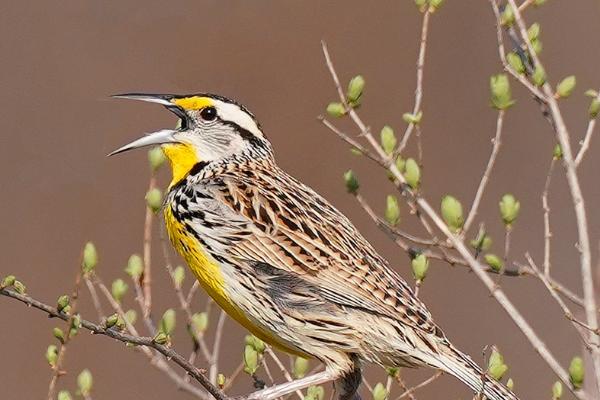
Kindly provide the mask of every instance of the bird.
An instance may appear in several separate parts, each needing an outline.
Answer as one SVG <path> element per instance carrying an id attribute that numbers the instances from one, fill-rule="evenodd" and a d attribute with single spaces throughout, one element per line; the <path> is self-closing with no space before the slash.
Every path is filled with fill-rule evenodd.
<path id="1" fill-rule="evenodd" d="M 247 397 L 252 400 L 270 400 L 312 385 L 332 382 L 339 400 L 357 400 L 362 370 L 366 362 L 388 367 L 429 367 L 453 375 L 473 390 L 491 400 L 518 400 L 515 394 L 485 373 L 474 361 L 455 347 L 434 321 L 430 312 L 405 281 L 359 232 L 349 219 L 318 193 L 280 168 L 275 159 L 273 148 L 256 118 L 244 105 L 220 95 L 201 93 L 187 95 L 128 93 L 113 97 L 159 103 L 178 117 L 178 128 L 161 130 L 146 135 L 114 151 L 110 155 L 148 146 L 160 146 L 171 166 L 172 176 L 163 205 L 163 216 L 171 243 L 187 264 L 204 290 L 230 316 L 253 334 L 271 345 L 288 353 L 316 359 L 325 365 L 324 371 L 290 382 L 260 389 Z"/>

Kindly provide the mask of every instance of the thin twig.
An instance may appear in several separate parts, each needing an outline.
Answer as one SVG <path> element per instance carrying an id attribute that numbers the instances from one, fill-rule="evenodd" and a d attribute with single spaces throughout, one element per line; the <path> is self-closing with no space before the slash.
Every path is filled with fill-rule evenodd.
<path id="1" fill-rule="evenodd" d="M 472 205 L 463 227 L 463 236 L 467 233 L 477 214 L 480 203 L 484 193 L 496 160 L 501 146 L 501 139 L 503 128 L 503 124 L 505 112 L 504 110 L 499 110 L 497 115 L 496 130 L 495 136 L 492 140 L 492 150 L 485 170 L 480 182 Z"/>
<path id="2" fill-rule="evenodd" d="M 415 115 L 421 111 L 421 107 L 423 95 L 423 83 L 425 59 L 426 54 L 428 31 L 429 21 L 431 12 L 428 8 L 423 14 L 422 27 L 421 31 L 419 53 L 417 61 L 417 82 L 415 92 L 415 101 L 412 114 Z M 399 155 L 406 146 L 416 125 L 410 122 L 405 132 L 395 153 L 395 157 Z"/>
<path id="3" fill-rule="evenodd" d="M 71 309 L 68 318 L 64 321 L 68 321 L 65 327 L 66 332 L 64 335 L 64 339 L 61 344 L 55 364 L 52 369 L 52 374 L 49 385 L 47 396 L 48 400 L 54 400 L 58 379 L 65 373 L 61 370 L 61 366 L 63 365 L 69 343 L 72 338 L 71 331 L 71 326 L 74 316 L 77 315 L 77 309 L 79 294 L 79 289 L 81 281 L 81 272 L 78 272 L 76 276 L 73 291 L 70 300 Z"/>
<path id="4" fill-rule="evenodd" d="M 548 203 L 548 199 L 552 174 L 556 160 L 553 157 L 546 177 L 544 188 L 542 195 L 542 200 L 544 227 L 544 259 L 543 263 L 544 275 L 548 278 L 550 274 L 551 262 L 550 258 L 551 242 L 552 234 L 550 228 L 550 208 Z"/>
<path id="5" fill-rule="evenodd" d="M 211 382 L 216 383 L 220 353 L 222 338 L 224 326 L 227 316 L 226 311 L 221 310 L 217 324 L 215 332 L 215 337 L 213 345 L 213 348 L 209 362 L 209 378 Z"/>
<path id="6" fill-rule="evenodd" d="M 590 118 L 586 132 L 580 148 L 575 159 L 575 166 L 579 166 L 582 161 L 585 154 L 589 147 L 596 123 L 596 118 Z M 600 101 L 600 90 L 595 99 L 596 101 Z"/>
<path id="7" fill-rule="evenodd" d="M 433 375 L 419 384 L 412 387 L 407 390 L 395 399 L 400 400 L 405 397 L 410 395 L 415 392 L 415 391 L 424 387 L 428 385 L 434 381 L 442 375 L 443 373 L 442 371 L 438 371 Z"/>
<path id="8" fill-rule="evenodd" d="M 563 312 L 566 318 L 571 321 L 573 326 L 581 337 L 583 343 L 590 352 L 592 349 L 584 332 L 575 323 L 575 319 L 571 311 L 562 299 L 558 294 L 546 277 L 539 269 L 528 252 L 525 256 L 529 265 L 535 272 L 538 277 L 542 282 L 545 286 L 550 294 L 557 303 Z"/>
<path id="9" fill-rule="evenodd" d="M 271 357 L 278 367 L 286 380 L 290 383 L 293 379 L 290 373 L 270 346 L 267 346 L 265 352 Z M 300 400 L 303 400 L 304 396 L 300 390 L 296 390 L 295 392 Z"/>
<path id="10" fill-rule="evenodd" d="M 150 315 L 152 302 L 151 297 L 151 285 L 152 281 L 151 274 L 151 255 L 152 233 L 152 229 L 153 221 L 155 216 L 153 211 L 148 207 L 146 207 L 143 240 L 143 255 L 144 267 L 142 280 L 143 296 L 144 294 L 143 302 L 143 306 L 142 310 L 144 319 L 149 319 Z M 156 186 L 156 179 L 153 171 L 150 178 L 148 191 L 153 190 Z"/>

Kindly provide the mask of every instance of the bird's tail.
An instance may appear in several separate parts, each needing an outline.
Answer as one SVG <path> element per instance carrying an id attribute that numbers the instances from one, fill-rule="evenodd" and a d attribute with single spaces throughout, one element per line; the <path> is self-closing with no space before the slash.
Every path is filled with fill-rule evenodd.
<path id="1" fill-rule="evenodd" d="M 466 355 L 455 348 L 451 345 L 447 345 L 442 351 L 441 357 L 437 358 L 436 363 L 438 368 L 456 377 L 469 387 L 476 393 L 480 393 L 490 400 L 519 400 L 517 396 L 499 382 L 483 373 L 482 369 Z"/>

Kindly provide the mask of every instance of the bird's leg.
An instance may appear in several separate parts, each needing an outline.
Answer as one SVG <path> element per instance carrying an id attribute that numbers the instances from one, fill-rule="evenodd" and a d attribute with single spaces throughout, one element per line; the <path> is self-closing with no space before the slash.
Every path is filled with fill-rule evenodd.
<path id="1" fill-rule="evenodd" d="M 329 382 L 337 378 L 337 375 L 331 371 L 326 370 L 321 372 L 299 379 L 282 384 L 263 389 L 252 393 L 246 397 L 249 400 L 272 400 L 292 392 L 306 388 L 310 386 Z"/>

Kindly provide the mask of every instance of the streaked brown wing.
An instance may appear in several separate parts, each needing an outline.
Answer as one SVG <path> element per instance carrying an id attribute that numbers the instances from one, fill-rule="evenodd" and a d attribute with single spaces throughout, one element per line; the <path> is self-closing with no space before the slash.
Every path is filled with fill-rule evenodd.
<path id="1" fill-rule="evenodd" d="M 244 261 L 265 263 L 297 276 L 320 288 L 322 295 L 329 301 L 348 307 L 352 307 L 379 314 L 412 326 L 418 330 L 441 335 L 424 305 L 413 295 L 412 291 L 400 276 L 388 268 L 387 263 L 360 234 L 347 218 L 316 193 L 282 171 L 253 171 L 224 178 L 222 187 L 221 200 L 234 210 L 246 216 L 251 222 L 251 233 L 245 235 L 229 250 L 232 256 Z"/>

